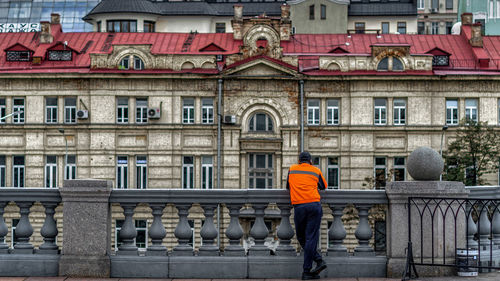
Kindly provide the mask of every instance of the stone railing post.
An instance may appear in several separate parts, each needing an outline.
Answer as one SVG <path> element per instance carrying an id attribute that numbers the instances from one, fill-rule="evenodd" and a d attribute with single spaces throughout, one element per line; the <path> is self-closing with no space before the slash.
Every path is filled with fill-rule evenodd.
<path id="1" fill-rule="evenodd" d="M 4 242 L 5 237 L 8 233 L 8 229 L 7 225 L 6 225 L 3 217 L 4 211 L 4 209 L 7 204 L 7 202 L 3 201 L 1 202 L 0 203 L 0 254 L 7 254 L 8 252 L 9 247 L 7 243 Z"/>
<path id="2" fill-rule="evenodd" d="M 63 226 L 64 224 L 62 255 L 59 264 L 59 276 L 96 277 L 110 277 L 110 260 L 109 256 L 111 248 L 111 215 L 109 199 L 112 188 L 112 181 L 83 179 L 81 180 L 68 180 L 64 181 L 64 186 L 60 189 L 63 205 Z"/>
<path id="3" fill-rule="evenodd" d="M 120 255 L 138 255 L 138 248 L 135 243 L 135 239 L 137 235 L 137 232 L 133 218 L 134 210 L 137 204 L 135 203 L 121 203 L 120 205 L 123 209 L 123 214 L 124 212 L 125 219 L 121 228 L 119 236 L 122 240 L 122 244 L 119 248 L 117 254 Z"/>
<path id="4" fill-rule="evenodd" d="M 281 217 L 281 221 L 277 231 L 277 235 L 280 240 L 279 245 L 276 250 L 276 255 L 281 256 L 296 256 L 297 254 L 296 250 L 291 244 L 291 240 L 294 235 L 294 230 L 291 225 L 290 221 L 291 209 L 291 205 L 288 203 L 284 204 L 278 204 L 278 208 L 280 209 Z"/>
<path id="5" fill-rule="evenodd" d="M 375 254 L 374 249 L 368 244 L 373 235 L 373 231 L 372 231 L 368 221 L 368 217 L 369 211 L 371 207 L 371 204 L 356 204 L 356 207 L 358 210 L 359 223 L 355 232 L 355 236 L 358 240 L 359 245 L 355 248 L 354 253 L 355 256 L 374 256 Z"/>
<path id="6" fill-rule="evenodd" d="M 191 204 L 186 203 L 184 204 L 176 204 L 176 208 L 178 209 L 179 220 L 174 233 L 175 236 L 178 240 L 178 245 L 174 247 L 173 252 L 172 250 L 172 255 L 177 256 L 193 256 L 193 247 L 188 244 L 189 241 L 192 236 L 192 231 L 187 219 L 189 212 L 190 207 L 191 209 Z"/>
<path id="7" fill-rule="evenodd" d="M 346 204 L 329 204 L 330 209 L 332 210 L 333 220 L 332 224 L 328 232 L 329 240 L 332 241 L 332 246 L 328 248 L 328 256 L 347 256 L 347 248 L 343 245 L 343 241 L 346 237 L 346 231 L 342 219 L 343 213 L 344 207 L 345 209 Z"/>
<path id="8" fill-rule="evenodd" d="M 227 203 L 226 206 L 229 209 L 230 221 L 228 228 L 226 230 L 226 235 L 229 240 L 229 244 L 224 250 L 224 256 L 244 256 L 245 252 L 244 248 L 240 244 L 240 240 L 244 234 L 244 233 L 239 221 L 239 212 L 243 204 L 237 203 L 230 203 L 232 204 Z"/>
<path id="9" fill-rule="evenodd" d="M 214 224 L 214 211 L 218 204 L 201 204 L 204 211 L 205 220 L 201 229 L 200 234 L 203 240 L 203 244 L 200 248 L 198 254 L 201 256 L 219 256 L 219 248 L 214 243 L 216 237 L 217 239 L 218 232 Z"/>
<path id="10" fill-rule="evenodd" d="M 477 249 L 478 245 L 478 242 L 474 239 L 477 232 L 477 226 L 473 219 L 473 214 L 475 213 L 476 209 L 468 204 L 466 207 L 466 217 L 467 223 L 466 236 L 467 242 L 466 247 L 471 248 Z M 479 214 L 477 211 L 477 215 L 479 218 Z"/>
<path id="11" fill-rule="evenodd" d="M 24 202 L 19 202 L 15 203 L 20 207 L 20 213 L 21 217 L 16 227 L 15 231 L 18 241 L 14 246 L 14 253 L 19 254 L 32 254 L 34 249 L 33 245 L 29 242 L 30 238 L 33 233 L 33 228 L 29 220 L 30 209 L 34 202 L 26 202 L 22 201 Z"/>
<path id="12" fill-rule="evenodd" d="M 40 245 L 38 253 L 47 254 L 58 254 L 58 247 L 55 242 L 58 231 L 56 223 L 54 219 L 55 209 L 58 205 L 58 203 L 41 202 L 44 207 L 46 216 L 44 223 L 41 230 L 41 235 L 43 236 L 44 244 Z"/>
<path id="13" fill-rule="evenodd" d="M 249 255 L 261 255 L 265 256 L 270 255 L 270 249 L 264 245 L 265 239 L 268 235 L 269 231 L 266 226 L 264 220 L 264 211 L 268 204 L 266 203 L 256 203 L 251 205 L 255 211 L 255 221 L 250 231 L 251 238 L 254 238 L 255 244 L 254 246 L 250 247 L 249 251 Z"/>
<path id="14" fill-rule="evenodd" d="M 478 208 L 480 215 L 478 224 L 479 238 L 479 243 L 482 248 L 481 250 L 485 250 L 489 248 L 490 242 L 489 238 L 490 234 L 490 230 L 491 225 L 488 216 L 488 204 L 480 204 Z"/>
<path id="15" fill-rule="evenodd" d="M 150 227 L 149 232 L 149 237 L 151 238 L 152 244 L 147 249 L 146 255 L 151 256 L 166 256 L 167 252 L 167 248 L 161 244 L 166 235 L 166 231 L 164 226 L 162 222 L 162 218 L 164 207 L 165 209 L 166 204 L 162 203 L 150 203 L 149 205 L 152 210 L 153 217 L 153 221 Z"/>

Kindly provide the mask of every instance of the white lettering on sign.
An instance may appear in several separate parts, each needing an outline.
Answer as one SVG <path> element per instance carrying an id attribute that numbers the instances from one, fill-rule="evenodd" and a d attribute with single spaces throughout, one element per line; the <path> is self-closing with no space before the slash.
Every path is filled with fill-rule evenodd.
<path id="1" fill-rule="evenodd" d="M 40 23 L 1 23 L 0 26 L 0 33 L 17 32 L 39 32 L 40 30 Z"/>

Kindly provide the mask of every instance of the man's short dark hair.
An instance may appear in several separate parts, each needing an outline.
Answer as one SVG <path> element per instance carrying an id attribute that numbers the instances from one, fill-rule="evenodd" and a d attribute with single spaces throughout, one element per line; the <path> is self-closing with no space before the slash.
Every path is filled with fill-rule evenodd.
<path id="1" fill-rule="evenodd" d="M 301 152 L 299 156 L 299 162 L 302 163 L 309 163 L 311 162 L 311 158 L 312 158 L 310 153 L 306 151 L 302 152 Z"/>

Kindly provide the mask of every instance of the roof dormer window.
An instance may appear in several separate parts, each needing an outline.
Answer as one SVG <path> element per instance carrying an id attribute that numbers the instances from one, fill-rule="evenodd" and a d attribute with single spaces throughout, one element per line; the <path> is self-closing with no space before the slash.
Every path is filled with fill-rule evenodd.
<path id="1" fill-rule="evenodd" d="M 448 66 L 449 64 L 449 56 L 447 55 L 435 55 L 433 58 L 433 66 Z"/>
<path id="2" fill-rule="evenodd" d="M 6 60 L 9 61 L 30 61 L 31 57 L 31 52 L 29 51 L 7 51 L 6 54 Z"/>
<path id="3" fill-rule="evenodd" d="M 51 61 L 71 61 L 72 59 L 72 51 L 70 50 L 49 50 L 48 53 L 48 60 Z"/>
<path id="4" fill-rule="evenodd" d="M 130 63 L 132 60 L 133 64 L 133 69 L 136 70 L 144 70 L 144 63 L 142 59 L 140 57 L 136 56 L 127 56 L 123 58 L 122 59 L 119 64 L 118 68 L 121 70 L 129 70 L 130 68 Z"/>
<path id="5" fill-rule="evenodd" d="M 404 66 L 402 61 L 398 58 L 391 56 L 387 56 L 389 57 L 386 57 L 381 60 L 380 61 L 377 66 L 377 71 L 404 71 Z"/>

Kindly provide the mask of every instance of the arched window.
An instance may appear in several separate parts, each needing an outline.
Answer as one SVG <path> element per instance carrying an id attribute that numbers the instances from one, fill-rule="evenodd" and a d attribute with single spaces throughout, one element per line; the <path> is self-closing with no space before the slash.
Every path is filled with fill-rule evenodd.
<path id="1" fill-rule="evenodd" d="M 118 68 L 121 70 L 129 70 L 130 68 L 130 63 L 132 60 L 133 64 L 133 66 L 132 64 L 134 70 L 143 70 L 144 68 L 144 63 L 140 57 L 136 56 L 125 56 L 120 62 Z"/>
<path id="2" fill-rule="evenodd" d="M 393 61 L 392 70 L 395 71 L 402 71 L 404 70 L 403 63 L 397 58 L 393 57 Z"/>
<path id="3" fill-rule="evenodd" d="M 389 57 L 386 57 L 382 59 L 379 63 L 377 67 L 377 70 L 380 71 L 387 71 L 389 66 Z"/>
<path id="4" fill-rule="evenodd" d="M 386 57 L 381 60 L 380 61 L 377 66 L 377 71 L 403 71 L 404 67 L 403 63 L 399 58 L 391 56 L 387 56 L 389 57 Z"/>
<path id="5" fill-rule="evenodd" d="M 252 132 L 270 132 L 274 131 L 272 118 L 268 115 L 264 113 L 255 113 L 251 118 L 249 124 L 249 131 Z"/>

